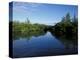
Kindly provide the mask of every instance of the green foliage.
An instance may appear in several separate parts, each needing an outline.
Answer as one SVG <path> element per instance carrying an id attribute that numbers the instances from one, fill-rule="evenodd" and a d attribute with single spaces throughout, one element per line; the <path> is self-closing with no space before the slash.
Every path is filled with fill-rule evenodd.
<path id="1" fill-rule="evenodd" d="M 71 38 L 71 36 L 77 39 L 78 25 L 78 18 L 74 15 L 73 19 L 72 17 L 71 19 L 70 13 L 68 13 L 62 18 L 61 22 L 55 24 L 57 25 L 53 26 L 50 26 L 42 24 L 34 23 L 36 24 L 31 24 L 30 20 L 27 18 L 27 20 L 25 22 L 13 21 L 13 25 L 12 23 L 13 28 L 12 33 L 13 33 L 13 37 L 18 34 L 18 35 L 22 35 L 21 34 L 26 36 L 27 35 L 31 34 L 30 35 L 36 34 L 37 35 L 39 33 L 46 32 L 44 31 L 49 31 L 55 34 L 55 35 L 64 36 L 62 35 L 70 36 Z"/>
<path id="2" fill-rule="evenodd" d="M 39 33 L 44 32 L 44 30 L 46 26 L 46 25 L 35 23 L 37 24 L 31 24 L 30 19 L 29 21 L 28 17 L 26 22 L 13 21 L 12 24 L 13 29 L 12 27 L 13 38 L 15 35 L 21 35 L 19 34 L 25 35 L 26 32 L 26 36 L 28 34 L 32 34 L 38 32 L 38 33 L 41 32 Z"/>
<path id="3" fill-rule="evenodd" d="M 74 18 L 72 20 L 69 13 L 67 13 L 65 17 L 63 17 L 61 22 L 57 23 L 54 27 L 55 28 L 54 33 L 57 35 L 61 36 L 62 35 L 72 36 L 75 35 L 73 36 L 77 38 L 78 26 L 78 20 L 74 14 Z"/>

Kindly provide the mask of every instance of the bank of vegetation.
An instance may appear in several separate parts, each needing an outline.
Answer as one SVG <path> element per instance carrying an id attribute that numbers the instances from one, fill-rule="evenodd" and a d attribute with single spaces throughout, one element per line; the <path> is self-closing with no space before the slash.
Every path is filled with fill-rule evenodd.
<path id="1" fill-rule="evenodd" d="M 37 36 L 45 33 L 44 29 L 48 26 L 44 25 L 45 24 L 37 24 L 39 23 L 32 24 L 28 18 L 27 19 L 25 22 L 13 21 L 12 24 L 12 33 L 14 38 L 15 36 L 19 37 L 17 36 L 22 37 L 28 37 L 26 36 L 30 37 L 28 36 L 34 36 L 32 35 Z"/>
<path id="2" fill-rule="evenodd" d="M 73 38 L 77 39 L 78 33 L 78 19 L 75 15 L 72 17 L 71 18 L 70 13 L 67 13 L 62 19 L 61 21 L 57 23 L 53 26 L 49 26 L 44 24 L 37 24 L 39 23 L 32 24 L 28 18 L 27 19 L 25 22 L 13 21 L 12 24 L 12 32 L 13 36 L 18 35 L 22 35 L 20 36 L 25 35 L 23 36 L 28 35 L 26 36 L 30 35 L 33 36 L 31 35 L 36 35 L 37 36 L 39 34 L 43 34 L 47 31 L 49 31 L 53 34 L 57 36 L 64 36 L 75 37 Z"/>
<path id="3" fill-rule="evenodd" d="M 58 37 L 62 36 L 65 36 L 70 38 L 77 39 L 78 37 L 78 19 L 75 15 L 71 18 L 70 14 L 68 12 L 62 19 L 61 21 L 56 24 L 53 28 L 55 29 L 53 30 L 52 28 L 51 32 L 55 35 L 60 36 Z"/>

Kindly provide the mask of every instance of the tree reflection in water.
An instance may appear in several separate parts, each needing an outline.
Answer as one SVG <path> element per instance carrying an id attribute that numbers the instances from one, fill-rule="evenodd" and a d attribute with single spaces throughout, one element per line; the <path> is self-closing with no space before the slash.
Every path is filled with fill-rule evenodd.
<path id="1" fill-rule="evenodd" d="M 46 32 L 44 31 L 29 31 L 27 32 L 22 32 L 24 33 L 18 32 L 14 33 L 13 36 L 13 40 L 19 40 L 20 38 L 24 38 L 28 40 L 31 40 L 29 39 L 33 36 L 36 37 L 41 36 L 46 34 Z"/>
<path id="2" fill-rule="evenodd" d="M 64 44 L 66 49 L 78 47 L 77 46 L 78 42 L 77 44 L 78 40 L 77 42 L 77 37 L 73 36 L 75 35 L 70 35 L 69 37 L 69 33 L 67 37 L 67 35 L 57 35 L 53 33 L 55 32 L 49 31 L 51 34 L 53 36 L 58 40 Z M 30 38 L 34 36 L 35 37 L 37 37 L 45 35 L 47 32 L 48 31 L 27 31 L 29 32 L 19 33 L 21 32 L 17 33 L 19 32 L 13 34 L 13 40 L 20 40 L 23 39 L 21 40 L 25 39 L 30 40 Z"/>
<path id="3" fill-rule="evenodd" d="M 64 34 L 66 35 L 57 35 L 52 32 L 50 33 L 54 36 L 55 36 L 56 39 L 60 40 L 60 42 L 62 42 L 64 44 L 65 48 L 65 50 L 67 50 L 71 49 L 76 51 L 78 47 L 78 43 L 77 36 L 73 35 L 69 33 L 68 34 L 68 35 Z M 71 35 L 69 35 L 69 34 L 70 34 Z"/>

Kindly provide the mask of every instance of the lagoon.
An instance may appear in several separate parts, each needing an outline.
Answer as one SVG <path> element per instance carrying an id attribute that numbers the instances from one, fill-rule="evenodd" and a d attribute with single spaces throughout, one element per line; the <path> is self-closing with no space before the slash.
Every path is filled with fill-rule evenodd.
<path id="1" fill-rule="evenodd" d="M 13 40 L 13 57 L 17 58 L 20 57 L 27 57 L 42 56 L 57 55 L 74 54 L 72 53 L 76 54 L 78 49 L 77 50 L 77 46 L 76 42 L 71 41 L 73 40 L 60 39 L 58 38 L 54 35 L 52 35 L 52 33 L 48 31 L 47 32 L 41 35 L 41 34 L 37 36 L 34 35 L 30 36 L 28 37 L 30 38 L 26 37 L 21 37 L 21 36 Z"/>

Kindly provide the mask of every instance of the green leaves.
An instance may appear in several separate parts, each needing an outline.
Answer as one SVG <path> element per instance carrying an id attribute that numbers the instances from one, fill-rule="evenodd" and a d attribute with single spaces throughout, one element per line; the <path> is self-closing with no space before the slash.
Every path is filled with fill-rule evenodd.
<path id="1" fill-rule="evenodd" d="M 60 34 L 64 35 L 65 33 L 65 35 L 69 33 L 70 34 L 76 36 L 77 36 L 78 28 L 78 20 L 74 14 L 74 16 L 72 20 L 70 14 L 71 13 L 67 13 L 62 19 L 61 22 L 57 23 L 54 27 L 55 28 L 55 32 L 53 33 L 60 35 Z"/>
<path id="2" fill-rule="evenodd" d="M 46 25 L 42 24 L 38 24 L 38 23 L 35 24 L 31 24 L 30 19 L 29 21 L 28 17 L 26 22 L 13 21 L 13 25 L 12 23 L 13 27 L 12 26 L 13 31 L 12 29 L 13 33 L 12 31 L 13 35 L 20 33 L 21 34 L 31 32 L 43 32 L 46 26 Z"/>

